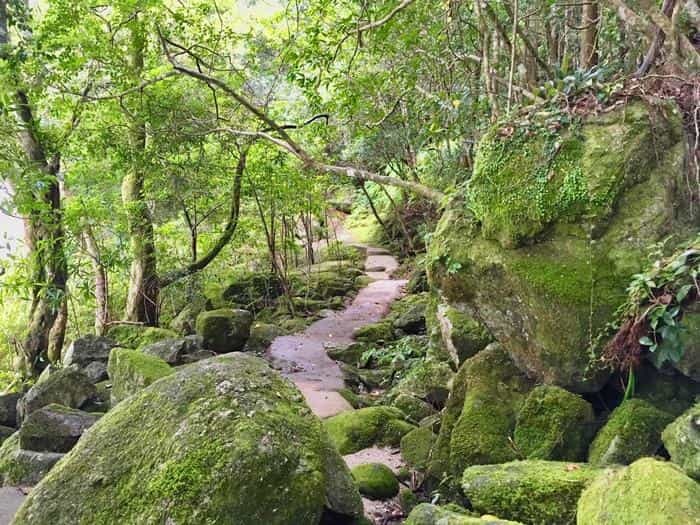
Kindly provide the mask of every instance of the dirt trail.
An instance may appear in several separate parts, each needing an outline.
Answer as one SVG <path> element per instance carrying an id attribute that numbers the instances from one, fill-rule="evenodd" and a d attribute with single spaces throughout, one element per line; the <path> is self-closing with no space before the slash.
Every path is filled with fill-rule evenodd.
<path id="1" fill-rule="evenodd" d="M 327 356 L 326 347 L 348 345 L 353 341 L 352 336 L 356 328 L 378 321 L 386 314 L 391 303 L 401 296 L 405 280 L 392 279 L 391 274 L 398 266 L 396 259 L 383 249 L 364 246 L 354 243 L 351 235 L 339 222 L 335 224 L 338 241 L 365 247 L 368 253 L 364 268 L 375 270 L 366 272 L 374 281 L 360 291 L 351 304 L 342 311 L 334 312 L 310 325 L 305 331 L 299 334 L 278 337 L 273 341 L 267 355 L 274 366 L 295 383 L 304 395 L 312 411 L 320 417 L 327 417 L 352 408 L 337 391 L 344 387 L 343 375 L 338 364 Z"/>

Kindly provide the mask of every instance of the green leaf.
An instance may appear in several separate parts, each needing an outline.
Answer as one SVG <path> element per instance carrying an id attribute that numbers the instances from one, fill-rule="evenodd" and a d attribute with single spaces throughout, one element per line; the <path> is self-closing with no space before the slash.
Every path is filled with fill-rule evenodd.
<path id="1" fill-rule="evenodd" d="M 653 340 L 649 337 L 647 336 L 643 336 L 639 341 L 640 344 L 644 346 L 651 346 L 655 344 Z"/>

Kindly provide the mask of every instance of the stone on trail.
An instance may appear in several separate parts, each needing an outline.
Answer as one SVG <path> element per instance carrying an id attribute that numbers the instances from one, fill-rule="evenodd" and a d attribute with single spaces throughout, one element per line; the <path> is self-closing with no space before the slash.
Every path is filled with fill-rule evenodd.
<path id="1" fill-rule="evenodd" d="M 574 463 L 534 460 L 527 460 L 494 465 L 480 465 L 471 467 L 465 470 L 462 479 L 461 488 L 476 512 L 491 514 L 522 522 L 528 525 L 564 525 L 576 523 L 576 507 L 581 493 L 601 471 L 584 463 Z"/>
<path id="2" fill-rule="evenodd" d="M 405 421 L 403 412 L 395 408 L 384 406 L 374 406 L 341 413 L 324 420 L 324 425 L 333 443 L 342 455 L 351 454 L 374 445 L 398 446 L 402 437 L 416 427 Z"/>
<path id="3" fill-rule="evenodd" d="M 391 498 L 397 495 L 399 491 L 399 483 L 396 477 L 390 468 L 381 463 L 366 463 L 354 467 L 351 471 L 353 477 L 358 487 L 360 494 L 370 499 L 377 500 L 383 500 Z"/>
<path id="4" fill-rule="evenodd" d="M 23 420 L 34 411 L 50 404 L 57 404 L 72 408 L 81 408 L 85 403 L 96 395 L 96 388 L 89 378 L 74 365 L 54 371 L 43 380 L 36 383 L 19 401 L 17 406 L 19 421 Z"/>
<path id="5" fill-rule="evenodd" d="M 700 484 L 690 478 L 675 464 L 650 458 L 643 458 L 624 468 L 608 468 L 583 492 L 578 504 L 576 525 L 695 525 L 700 522 Z"/>
<path id="6" fill-rule="evenodd" d="M 662 436 L 663 442 L 671 457 L 672 461 L 680 466 L 686 473 L 690 477 L 700 482 L 700 403 L 697 403 L 664 429 Z"/>
<path id="7" fill-rule="evenodd" d="M 65 453 L 71 450 L 83 433 L 100 418 L 101 414 L 90 413 L 57 405 L 51 404 L 32 412 L 25 420 L 19 431 L 19 441 L 21 449 L 42 452 L 50 452 Z"/>
<path id="8" fill-rule="evenodd" d="M 310 412 L 297 388 L 270 368 L 262 359 L 246 354 L 232 354 L 202 361 L 185 367 L 123 401 L 99 420 L 64 459 L 29 495 L 15 517 L 14 525 L 34 525 L 172 523 L 187 525 L 234 522 L 238 525 L 295 525 L 319 523 L 325 511 L 349 522 L 362 514 L 361 501 L 349 471 L 328 438 L 319 419 Z"/>
<path id="9" fill-rule="evenodd" d="M 252 323 L 252 315 L 249 311 L 240 309 L 221 308 L 217 310 L 206 311 L 199 314 L 196 323 L 197 333 L 203 337 L 203 347 L 218 353 L 236 352 L 243 349 L 249 337 Z"/>
<path id="10" fill-rule="evenodd" d="M 131 395 L 145 388 L 159 379 L 173 373 L 174 369 L 161 359 L 144 353 L 138 350 L 116 348 L 111 351 L 108 366 L 108 371 L 112 384 L 110 400 L 112 405 L 115 405 Z"/>
<path id="11" fill-rule="evenodd" d="M 653 455 L 662 445 L 661 434 L 664 429 L 674 419 L 671 415 L 656 408 L 647 402 L 640 399 L 629 399 L 613 410 L 607 422 L 598 433 L 591 444 L 589 451 L 589 462 L 598 465 L 628 464 L 644 456 Z"/>

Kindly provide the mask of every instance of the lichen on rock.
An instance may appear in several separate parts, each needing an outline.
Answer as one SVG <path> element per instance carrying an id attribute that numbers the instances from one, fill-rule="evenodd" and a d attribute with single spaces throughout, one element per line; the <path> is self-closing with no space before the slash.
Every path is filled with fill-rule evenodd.
<path id="1" fill-rule="evenodd" d="M 685 472 L 689 476 L 700 482 L 700 402 L 688 410 L 665 428 L 662 434 L 662 440 L 674 463 L 678 464 Z"/>
<path id="2" fill-rule="evenodd" d="M 108 365 L 108 374 L 112 383 L 110 394 L 111 405 L 115 405 L 131 395 L 141 390 L 161 378 L 173 373 L 174 369 L 161 359 L 151 355 L 146 354 L 141 351 L 121 348 L 114 348 L 110 353 Z"/>

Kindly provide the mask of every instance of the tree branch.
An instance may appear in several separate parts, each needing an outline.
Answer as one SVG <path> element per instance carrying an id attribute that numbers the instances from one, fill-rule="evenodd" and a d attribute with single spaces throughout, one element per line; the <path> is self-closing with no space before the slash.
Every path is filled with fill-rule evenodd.
<path id="1" fill-rule="evenodd" d="M 412 4 L 415 0 L 404 0 L 393 9 L 384 17 L 372 23 L 367 24 L 358 28 L 355 32 L 360 33 L 373 30 L 385 24 L 391 20 L 394 16 Z"/>

